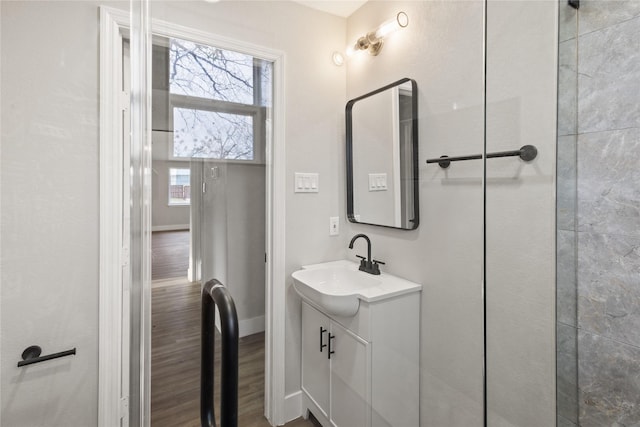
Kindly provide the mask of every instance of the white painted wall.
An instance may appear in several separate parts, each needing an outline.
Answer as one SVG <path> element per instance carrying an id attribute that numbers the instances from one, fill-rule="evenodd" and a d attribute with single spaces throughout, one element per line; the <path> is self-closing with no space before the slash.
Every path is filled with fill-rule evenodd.
<path id="1" fill-rule="evenodd" d="M 1 181 L 1 273 L 0 310 L 2 315 L 0 382 L 1 398 L 0 421 L 3 426 L 91 426 L 97 423 L 98 335 L 98 216 L 99 24 L 98 1 L 43 2 L 3 1 L 1 7 L 1 41 L 0 54 L 2 63 L 1 132 L 2 155 L 0 171 Z M 19 369 L 16 365 L 24 348 L 35 344 L 40 345 L 45 355 L 76 347 L 77 355 Z M 127 7 L 127 3 L 118 3 L 116 7 Z"/>
<path id="2" fill-rule="evenodd" d="M 361 231 L 372 239 L 374 257 L 388 263 L 382 269 L 422 284 L 421 345 L 421 426 L 482 426 L 482 303 L 481 294 L 482 272 L 482 162 L 461 162 L 445 172 L 436 165 L 425 165 L 425 159 L 444 155 L 482 153 L 483 142 L 483 2 L 369 2 L 348 19 L 348 41 L 353 40 L 403 10 L 409 15 L 409 26 L 386 40 L 382 51 L 376 58 L 361 52 L 348 63 L 347 94 L 352 98 L 404 77 L 415 78 L 418 88 L 420 225 L 414 232 L 351 224 L 345 228 L 345 239 Z M 347 254 L 350 258 L 360 251 Z"/>
<path id="3" fill-rule="evenodd" d="M 265 166 L 261 164 L 244 164 L 207 161 L 203 163 L 203 174 L 206 184 L 206 192 L 202 195 L 203 201 L 201 236 L 201 243 L 203 262 L 203 282 L 215 278 L 227 286 L 235 302 L 242 336 L 264 330 L 265 294 Z M 212 178 L 211 167 L 217 167 L 217 178 Z M 199 197 L 195 191 L 192 197 Z"/>

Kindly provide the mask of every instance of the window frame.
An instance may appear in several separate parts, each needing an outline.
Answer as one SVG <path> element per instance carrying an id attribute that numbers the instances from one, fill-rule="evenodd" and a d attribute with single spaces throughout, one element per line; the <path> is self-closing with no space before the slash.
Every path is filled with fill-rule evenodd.
<path id="1" fill-rule="evenodd" d="M 175 129 L 173 128 L 174 112 L 174 108 L 180 108 L 246 116 L 252 117 L 253 121 L 253 159 L 249 160 L 239 159 L 206 158 L 208 159 L 227 163 L 250 164 L 264 164 L 266 133 L 265 124 L 266 120 L 266 107 L 258 105 L 243 104 L 227 101 L 215 100 L 184 95 L 173 94 L 169 94 L 169 121 L 172 127 L 172 131 L 175 137 Z M 174 137 L 172 136 L 168 144 L 168 160 L 173 161 L 190 161 L 192 157 L 180 157 L 174 156 Z"/>

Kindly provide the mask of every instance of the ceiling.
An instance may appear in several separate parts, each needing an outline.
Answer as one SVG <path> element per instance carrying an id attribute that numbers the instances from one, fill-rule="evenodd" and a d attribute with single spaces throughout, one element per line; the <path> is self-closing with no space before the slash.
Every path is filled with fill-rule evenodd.
<path id="1" fill-rule="evenodd" d="M 339 16 L 344 17 L 348 17 L 368 0 L 292 0 L 303 5 Z"/>

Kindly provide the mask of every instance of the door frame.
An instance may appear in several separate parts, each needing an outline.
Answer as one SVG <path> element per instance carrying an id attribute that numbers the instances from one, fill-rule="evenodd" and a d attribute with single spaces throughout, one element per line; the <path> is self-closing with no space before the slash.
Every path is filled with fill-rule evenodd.
<path id="1" fill-rule="evenodd" d="M 123 251 L 121 238 L 124 228 L 122 194 L 122 171 L 129 169 L 122 144 L 119 139 L 122 99 L 120 81 L 122 56 L 120 39 L 129 31 L 130 16 L 128 11 L 102 6 L 100 10 L 101 31 L 100 38 L 100 96 L 101 102 L 100 125 L 100 264 L 99 307 L 99 379 L 98 426 L 119 425 L 120 414 L 128 411 L 128 395 L 123 399 L 120 392 L 123 361 L 120 356 L 123 345 L 123 335 L 123 317 L 130 314 L 123 312 L 123 293 L 122 267 L 130 268 L 127 251 Z M 273 426 L 285 423 L 285 310 L 286 306 L 285 247 L 285 126 L 284 118 L 285 82 L 285 56 L 284 52 L 151 18 L 150 27 L 153 35 L 179 38 L 240 52 L 273 62 L 273 107 L 268 122 L 272 132 L 267 132 L 266 151 L 266 238 L 265 339 L 265 416 Z M 129 403 L 149 406 L 150 348 L 150 328 L 140 328 L 142 347 L 138 356 L 141 368 L 141 399 Z M 150 303 L 151 283 L 142 283 L 142 305 L 131 309 L 140 311 L 144 320 L 150 324 Z M 140 408 L 142 426 L 150 425 L 149 408 Z M 148 250 L 145 256 L 148 262 L 143 264 L 150 265 L 151 254 Z M 142 151 L 143 162 L 151 153 Z M 142 199 L 150 201 L 151 195 L 145 194 Z"/>

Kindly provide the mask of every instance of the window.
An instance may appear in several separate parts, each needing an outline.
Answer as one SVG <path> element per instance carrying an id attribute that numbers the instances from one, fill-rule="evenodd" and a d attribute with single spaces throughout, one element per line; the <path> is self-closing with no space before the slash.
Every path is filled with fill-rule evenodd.
<path id="1" fill-rule="evenodd" d="M 190 170 L 186 168 L 169 168 L 168 198 L 170 207 L 171 206 L 190 205 Z"/>
<path id="2" fill-rule="evenodd" d="M 254 143 L 253 120 L 252 116 L 186 108 L 174 108 L 173 113 L 174 125 L 173 156 L 182 158 L 187 157 L 244 160 L 254 160 Z"/>
<path id="3" fill-rule="evenodd" d="M 177 39 L 171 39 L 170 46 L 170 70 L 169 79 L 170 93 L 185 96 L 232 102 L 250 105 L 254 103 L 254 58 L 248 55 Z"/>
<path id="4" fill-rule="evenodd" d="M 271 101 L 271 63 L 257 59 L 249 55 L 172 38 L 169 49 L 169 81 L 171 110 L 173 117 L 173 136 L 169 156 L 172 160 L 182 160 L 194 157 L 243 162 L 262 162 L 265 142 L 265 125 L 266 109 Z"/>

